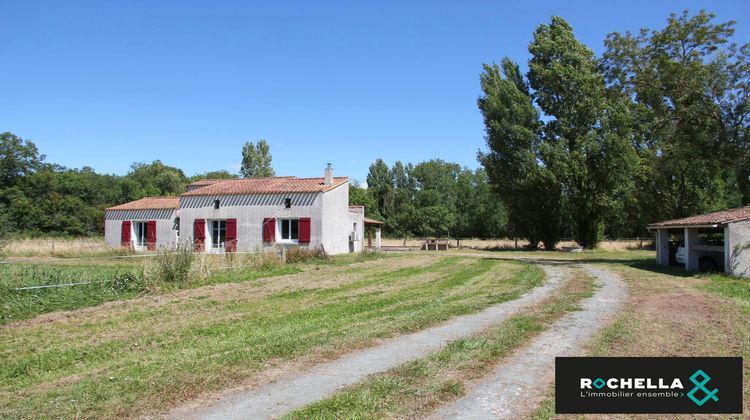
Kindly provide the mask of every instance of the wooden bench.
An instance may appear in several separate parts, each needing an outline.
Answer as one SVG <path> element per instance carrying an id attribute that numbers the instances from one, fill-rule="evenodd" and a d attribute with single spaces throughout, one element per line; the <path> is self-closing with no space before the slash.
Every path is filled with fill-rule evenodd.
<path id="1" fill-rule="evenodd" d="M 434 250 L 436 251 L 443 250 L 447 251 L 449 246 L 449 240 L 445 239 L 427 239 L 423 242 L 421 250 Z"/>

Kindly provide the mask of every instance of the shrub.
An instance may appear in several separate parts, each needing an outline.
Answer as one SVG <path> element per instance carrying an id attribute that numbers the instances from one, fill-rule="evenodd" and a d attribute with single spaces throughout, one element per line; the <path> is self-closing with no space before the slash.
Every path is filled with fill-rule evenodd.
<path id="1" fill-rule="evenodd" d="M 156 270 L 155 274 L 157 280 L 166 283 L 184 283 L 188 281 L 194 257 L 193 247 L 189 244 L 180 244 L 173 248 L 163 248 L 155 258 L 156 262 Z"/>
<path id="2" fill-rule="evenodd" d="M 359 254 L 357 258 L 357 260 L 366 261 L 373 260 L 381 258 L 384 254 L 382 252 L 375 250 L 367 249 L 363 249 Z"/>
<path id="3" fill-rule="evenodd" d="M 314 261 L 329 262 L 329 257 L 323 249 L 319 248 L 311 248 L 295 247 L 287 250 L 286 255 L 286 263 L 296 263 L 300 262 L 305 263 Z"/>
<path id="4" fill-rule="evenodd" d="M 283 265 L 283 262 L 275 252 L 261 252 L 255 257 L 254 264 L 256 269 L 260 271 L 269 271 L 277 269 Z"/>
<path id="5" fill-rule="evenodd" d="M 111 287 L 116 290 L 124 292 L 135 291 L 140 291 L 145 290 L 145 281 L 144 277 L 130 272 L 116 274 L 113 278 L 111 282 Z"/>

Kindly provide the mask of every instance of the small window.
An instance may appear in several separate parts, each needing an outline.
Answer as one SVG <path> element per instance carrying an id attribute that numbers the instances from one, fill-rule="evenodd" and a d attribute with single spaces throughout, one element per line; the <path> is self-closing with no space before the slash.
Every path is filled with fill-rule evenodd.
<path id="1" fill-rule="evenodd" d="M 286 208 L 290 208 L 291 206 L 291 198 L 285 198 L 284 201 L 284 207 Z"/>
<path id="2" fill-rule="evenodd" d="M 175 231 L 176 235 L 176 239 L 177 243 L 179 243 L 180 227 L 180 218 L 178 217 L 174 219 L 173 226 L 173 230 Z"/>
<path id="3" fill-rule="evenodd" d="M 219 209 L 220 207 L 220 201 L 219 199 L 215 199 L 214 202 L 214 209 Z"/>
<path id="4" fill-rule="evenodd" d="M 280 228 L 281 240 L 299 240 L 299 228 L 298 219 L 279 219 Z"/>

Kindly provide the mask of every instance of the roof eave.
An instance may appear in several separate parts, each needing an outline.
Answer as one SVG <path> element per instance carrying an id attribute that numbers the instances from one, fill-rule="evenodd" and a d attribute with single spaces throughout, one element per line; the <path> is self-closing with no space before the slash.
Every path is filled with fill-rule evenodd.
<path id="1" fill-rule="evenodd" d="M 721 223 L 716 224 L 689 224 L 681 225 L 683 224 L 677 225 L 661 225 L 657 226 L 651 225 L 647 226 L 647 230 L 669 229 L 692 228 L 715 228 L 725 225 Z"/>

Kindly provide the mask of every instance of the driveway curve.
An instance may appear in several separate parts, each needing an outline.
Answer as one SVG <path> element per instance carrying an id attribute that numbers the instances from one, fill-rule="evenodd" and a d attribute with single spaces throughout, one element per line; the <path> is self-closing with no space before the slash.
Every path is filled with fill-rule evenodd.
<path id="1" fill-rule="evenodd" d="M 599 286 L 594 295 L 582 301 L 580 310 L 565 316 L 536 338 L 528 345 L 518 350 L 514 355 L 507 359 L 488 377 L 471 390 L 466 396 L 436 411 L 431 417 L 437 419 L 451 418 L 472 419 L 497 418 L 525 418 L 535 409 L 544 397 L 554 376 L 554 361 L 556 356 L 576 356 L 582 353 L 584 344 L 597 332 L 606 325 L 623 306 L 627 293 L 626 286 L 620 277 L 606 270 L 593 267 L 585 267 L 586 271 L 595 278 Z"/>
<path id="2" fill-rule="evenodd" d="M 352 353 L 338 359 L 315 366 L 308 370 L 284 377 L 278 380 L 248 391 L 236 392 L 222 397 L 208 406 L 197 408 L 188 406 L 174 410 L 168 416 L 172 418 L 215 419 L 254 419 L 279 417 L 291 411 L 322 399 L 344 387 L 359 382 L 369 375 L 385 371 L 412 360 L 421 358 L 455 340 L 473 335 L 512 316 L 517 313 L 542 301 L 561 286 L 568 274 L 567 269 L 549 264 L 543 264 L 547 279 L 544 284 L 531 290 L 517 299 L 497 304 L 477 313 L 457 317 L 438 326 L 390 339 L 377 346 Z"/>

